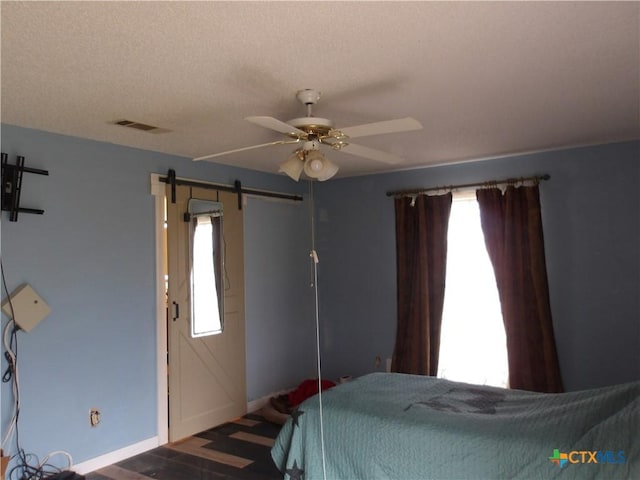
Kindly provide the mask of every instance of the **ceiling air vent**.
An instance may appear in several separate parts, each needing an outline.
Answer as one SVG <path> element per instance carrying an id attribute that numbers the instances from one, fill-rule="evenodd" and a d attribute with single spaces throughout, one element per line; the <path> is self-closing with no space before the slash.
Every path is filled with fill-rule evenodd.
<path id="1" fill-rule="evenodd" d="M 161 128 L 154 126 L 124 119 L 113 122 L 114 124 L 147 132 L 154 133 L 165 133 L 171 130 Z"/>

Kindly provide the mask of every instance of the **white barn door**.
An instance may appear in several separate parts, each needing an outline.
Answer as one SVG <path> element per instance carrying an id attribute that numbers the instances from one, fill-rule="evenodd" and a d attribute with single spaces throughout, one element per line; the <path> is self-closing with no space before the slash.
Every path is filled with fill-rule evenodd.
<path id="1" fill-rule="evenodd" d="M 243 223 L 242 211 L 237 208 L 237 194 L 182 186 L 176 186 L 176 204 L 171 203 L 171 195 L 168 186 L 167 195 L 168 304 L 169 430 L 169 441 L 173 442 L 239 417 L 246 413 L 246 376 L 244 298 Z M 191 281 L 190 277 L 191 267 L 189 224 L 183 217 L 187 211 L 189 198 L 194 198 L 221 202 L 224 207 L 223 224 L 224 280 L 224 312 L 222 333 L 193 338 L 191 332 Z"/>

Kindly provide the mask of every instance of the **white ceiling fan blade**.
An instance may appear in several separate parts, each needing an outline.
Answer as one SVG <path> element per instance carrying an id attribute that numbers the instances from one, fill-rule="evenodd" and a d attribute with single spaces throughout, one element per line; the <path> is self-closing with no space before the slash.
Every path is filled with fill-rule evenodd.
<path id="1" fill-rule="evenodd" d="M 391 153 L 359 145 L 348 143 L 339 148 L 340 151 L 358 156 L 385 163 L 392 164 L 397 164 L 402 162 L 403 158 Z"/>
<path id="2" fill-rule="evenodd" d="M 411 117 L 403 118 L 366 124 L 338 129 L 343 134 L 351 138 L 374 135 L 400 132 L 418 130 L 423 128 L 422 124 L 417 120 Z"/>
<path id="3" fill-rule="evenodd" d="M 207 159 L 226 155 L 239 152 L 260 148 L 270 146 L 276 145 L 291 144 L 299 143 L 301 141 L 296 139 L 297 140 L 287 140 L 277 141 L 245 147 L 227 151 L 217 153 L 194 158 L 193 161 L 199 161 Z"/>
<path id="4" fill-rule="evenodd" d="M 273 117 L 265 116 L 253 116 L 249 117 L 246 117 L 245 120 L 260 126 L 291 136 L 298 136 L 303 138 L 307 138 L 307 133 L 295 127 Z"/>

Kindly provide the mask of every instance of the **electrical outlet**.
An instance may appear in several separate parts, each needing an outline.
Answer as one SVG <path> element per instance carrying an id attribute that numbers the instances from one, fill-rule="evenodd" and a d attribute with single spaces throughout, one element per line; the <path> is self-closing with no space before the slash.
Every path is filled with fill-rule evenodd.
<path id="1" fill-rule="evenodd" d="M 96 427 L 100 422 L 100 410 L 94 408 L 90 410 L 89 415 L 89 422 L 91 426 L 92 427 Z"/>

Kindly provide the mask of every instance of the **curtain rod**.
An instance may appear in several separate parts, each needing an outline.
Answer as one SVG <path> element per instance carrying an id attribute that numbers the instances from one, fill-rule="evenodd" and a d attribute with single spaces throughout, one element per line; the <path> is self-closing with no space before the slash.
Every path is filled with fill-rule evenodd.
<path id="1" fill-rule="evenodd" d="M 451 191 L 459 189 L 477 187 L 486 188 L 495 187 L 499 185 L 512 185 L 529 182 L 533 182 L 538 183 L 542 180 L 550 180 L 550 174 L 542 174 L 544 175 L 526 177 L 512 178 L 501 180 L 496 180 L 464 184 L 442 186 L 416 189 L 400 190 L 387 192 L 387 196 L 407 196 L 424 194 L 428 192 L 442 190 L 447 191 Z"/>

